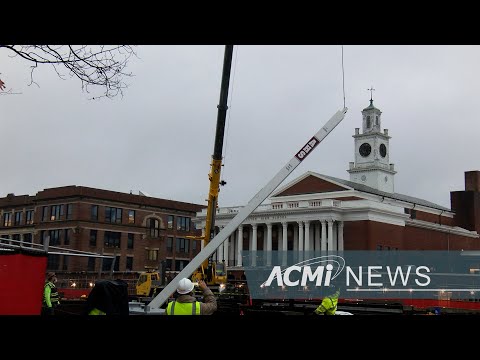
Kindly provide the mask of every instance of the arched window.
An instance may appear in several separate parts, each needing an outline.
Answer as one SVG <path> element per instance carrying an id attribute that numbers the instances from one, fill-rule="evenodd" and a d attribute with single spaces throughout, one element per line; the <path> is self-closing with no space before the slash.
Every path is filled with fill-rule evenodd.
<path id="1" fill-rule="evenodd" d="M 379 117 L 377 114 L 376 119 L 376 124 L 378 127 L 379 123 Z"/>
<path id="2" fill-rule="evenodd" d="M 154 218 L 150 218 L 147 222 L 147 226 L 149 233 L 150 237 L 154 238 L 158 238 L 159 236 L 160 225 L 159 220 Z"/>
<path id="3" fill-rule="evenodd" d="M 370 128 L 371 125 L 370 120 L 370 116 L 367 116 L 366 121 L 366 127 L 369 128 Z"/>

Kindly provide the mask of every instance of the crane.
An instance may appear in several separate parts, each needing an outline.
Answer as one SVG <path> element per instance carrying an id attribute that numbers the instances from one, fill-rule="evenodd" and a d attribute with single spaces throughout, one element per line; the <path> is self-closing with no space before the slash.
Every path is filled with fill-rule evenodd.
<path id="1" fill-rule="evenodd" d="M 230 78 L 233 49 L 233 45 L 226 45 L 225 48 L 223 68 L 219 103 L 218 110 L 215 140 L 209 176 L 210 185 L 209 190 L 205 230 L 202 238 L 204 247 L 215 237 L 215 217 L 217 211 L 219 188 L 227 183 L 221 179 L 223 142 L 226 119 L 228 94 Z M 192 274 L 192 281 L 204 280 L 209 285 L 220 285 L 225 284 L 227 279 L 225 262 L 222 263 L 213 261 L 213 256 L 212 254 L 202 262 L 201 266 Z"/>

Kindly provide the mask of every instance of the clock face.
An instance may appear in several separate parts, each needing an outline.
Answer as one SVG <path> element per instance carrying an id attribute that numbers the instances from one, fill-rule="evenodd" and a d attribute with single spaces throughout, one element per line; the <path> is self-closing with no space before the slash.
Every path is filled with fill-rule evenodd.
<path id="1" fill-rule="evenodd" d="M 366 157 L 371 153 L 371 148 L 370 144 L 366 143 L 363 143 L 359 148 L 359 152 L 361 156 Z"/>
<path id="2" fill-rule="evenodd" d="M 387 153 L 387 150 L 385 144 L 381 144 L 379 148 L 380 152 L 380 155 L 383 157 L 385 157 Z"/>

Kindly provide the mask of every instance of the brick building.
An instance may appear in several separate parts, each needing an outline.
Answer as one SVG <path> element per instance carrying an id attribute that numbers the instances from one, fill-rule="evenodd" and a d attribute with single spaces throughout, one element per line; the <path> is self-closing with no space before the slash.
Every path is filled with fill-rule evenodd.
<path id="1" fill-rule="evenodd" d="M 451 209 L 433 203 L 429 201 L 394 192 L 395 167 L 390 161 L 389 130 L 381 131 L 381 111 L 374 106 L 372 98 L 368 107 L 362 110 L 362 132 L 356 127 L 354 135 L 355 160 L 348 165 L 349 181 L 309 171 L 278 189 L 244 221 L 216 251 L 216 260 L 225 260 L 232 270 L 243 268 L 241 250 L 292 250 L 301 252 L 311 250 L 475 250 L 480 250 L 480 171 L 465 171 L 465 190 L 451 192 Z M 239 211 L 240 207 L 218 208 L 216 225 L 223 228 Z M 198 228 L 205 227 L 206 211 L 202 211 L 195 219 Z"/>
<path id="2" fill-rule="evenodd" d="M 0 242 L 9 244 L 13 240 L 23 241 L 21 245 L 29 247 L 31 243 L 42 244 L 48 235 L 50 248 L 59 247 L 93 253 L 115 256 L 114 270 L 123 273 L 143 271 L 150 268 L 159 269 L 161 260 L 165 260 L 165 270 L 180 271 L 200 251 L 201 241 L 187 238 L 187 236 L 200 236 L 202 231 L 197 230 L 191 220 L 205 206 L 132 194 L 123 193 L 79 186 L 64 186 L 66 187 L 51 188 L 40 191 L 34 196 L 9 194 L 0 200 Z M 49 255 L 48 269 L 63 272 L 98 272 L 110 270 L 113 259 L 58 255 Z"/>

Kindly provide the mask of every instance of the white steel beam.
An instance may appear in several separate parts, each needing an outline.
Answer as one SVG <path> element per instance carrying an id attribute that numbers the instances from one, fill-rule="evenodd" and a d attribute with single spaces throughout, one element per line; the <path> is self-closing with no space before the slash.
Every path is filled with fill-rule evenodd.
<path id="1" fill-rule="evenodd" d="M 347 111 L 346 107 L 341 110 L 337 111 L 331 118 L 295 155 L 274 177 L 274 178 L 253 197 L 246 206 L 241 209 L 238 213 L 192 260 L 148 305 L 144 308 L 146 313 L 155 312 L 155 310 L 164 304 L 175 290 L 180 279 L 189 277 L 230 235 L 283 181 L 317 146 L 343 119 Z"/>

